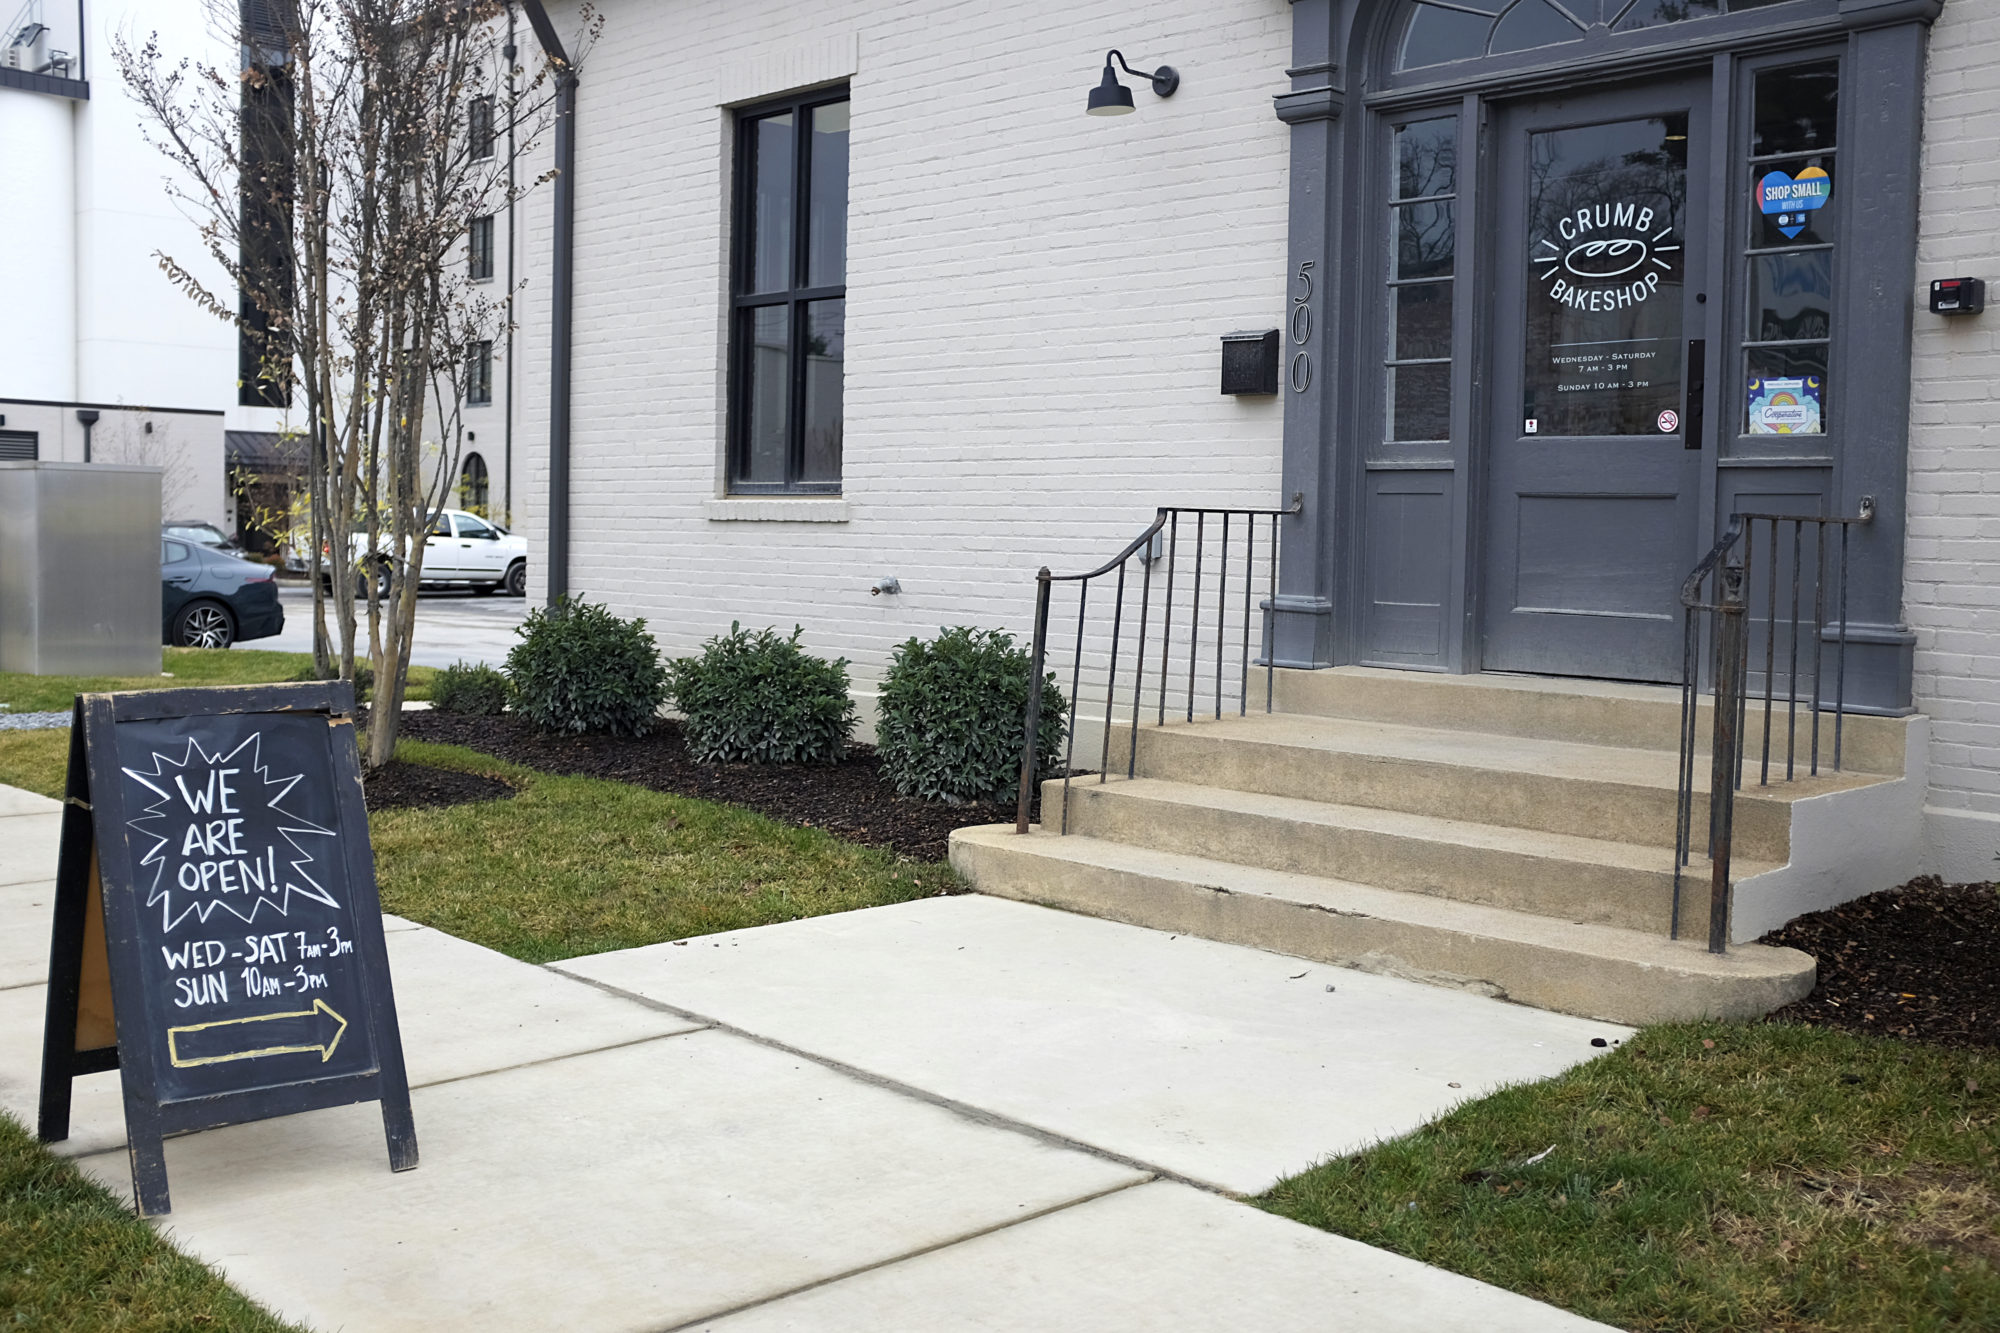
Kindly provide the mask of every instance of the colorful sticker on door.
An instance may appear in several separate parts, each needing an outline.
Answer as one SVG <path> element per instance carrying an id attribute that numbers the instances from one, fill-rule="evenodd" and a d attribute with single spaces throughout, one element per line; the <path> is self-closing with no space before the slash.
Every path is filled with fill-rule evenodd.
<path id="1" fill-rule="evenodd" d="M 1831 195 L 1831 178 L 1820 167 L 1807 167 L 1795 177 L 1783 171 L 1771 171 L 1760 179 L 1756 188 L 1759 207 L 1762 214 L 1774 216 L 1774 225 L 1788 238 L 1796 238 L 1808 223 L 1807 214 L 1825 206 Z"/>
<path id="2" fill-rule="evenodd" d="M 1791 378 L 1751 378 L 1748 383 L 1748 434 L 1822 434 L 1821 414 L 1822 380 L 1817 375 Z"/>

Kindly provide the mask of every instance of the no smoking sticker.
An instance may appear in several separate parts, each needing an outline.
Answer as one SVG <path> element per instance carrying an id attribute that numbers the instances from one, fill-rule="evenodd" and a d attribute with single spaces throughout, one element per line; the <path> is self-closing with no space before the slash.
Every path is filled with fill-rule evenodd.
<path id="1" fill-rule="evenodd" d="M 1657 425 L 1660 432 L 1665 433 L 1672 433 L 1678 429 L 1680 422 L 1677 412 L 1670 409 L 1661 411 L 1657 417 Z"/>

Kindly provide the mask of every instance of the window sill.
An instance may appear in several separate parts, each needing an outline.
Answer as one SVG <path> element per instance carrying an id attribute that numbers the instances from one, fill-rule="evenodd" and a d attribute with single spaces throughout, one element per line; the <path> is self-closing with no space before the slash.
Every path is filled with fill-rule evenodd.
<path id="1" fill-rule="evenodd" d="M 848 502 L 841 496 L 805 497 L 742 496 L 722 499 L 712 499 L 704 503 L 704 518 L 713 521 L 812 522 L 847 522 L 849 518 Z"/>

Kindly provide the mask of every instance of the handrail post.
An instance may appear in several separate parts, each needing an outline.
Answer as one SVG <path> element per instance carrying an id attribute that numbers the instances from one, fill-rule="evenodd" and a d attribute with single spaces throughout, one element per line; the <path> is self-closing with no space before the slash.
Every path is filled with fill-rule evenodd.
<path id="1" fill-rule="evenodd" d="M 1740 567 L 1724 565 L 1719 571 L 1722 592 L 1717 605 L 1717 666 L 1711 764 L 1711 898 L 1709 916 L 1709 952 L 1717 954 L 1725 953 L 1729 927 L 1731 849 L 1741 723 L 1739 708 L 1743 698 L 1746 643 L 1744 573 Z"/>
<path id="2" fill-rule="evenodd" d="M 1052 586 L 1051 570 L 1044 565 L 1037 573 L 1037 598 L 1031 654 L 1031 679 L 1025 715 L 1023 749 L 1017 803 L 1016 834 L 1028 834 L 1037 754 L 1037 744 L 1041 715 L 1047 632 Z"/>

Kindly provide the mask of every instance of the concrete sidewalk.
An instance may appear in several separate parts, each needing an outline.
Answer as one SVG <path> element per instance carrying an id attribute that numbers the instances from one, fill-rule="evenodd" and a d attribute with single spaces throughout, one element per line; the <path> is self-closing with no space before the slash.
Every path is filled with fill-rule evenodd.
<path id="1" fill-rule="evenodd" d="M 391 917 L 389 936 L 423 1165 L 400 1176 L 387 1171 L 378 1109 L 364 1105 L 210 1131 L 167 1144 L 175 1210 L 164 1226 L 176 1242 L 282 1315 L 324 1330 L 1200 1329 L 1557 1330 L 1599 1327 L 1529 1300 L 1268 1215 L 1228 1197 L 1422 1121 L 1495 1085 L 1559 1072 L 1623 1030 L 1427 987 L 980 897 L 925 901 L 535 967 Z M 0 788 L 0 1108 L 33 1123 L 57 806 Z M 116 1074 L 81 1081 L 69 1154 L 116 1193 L 130 1197 Z"/>

